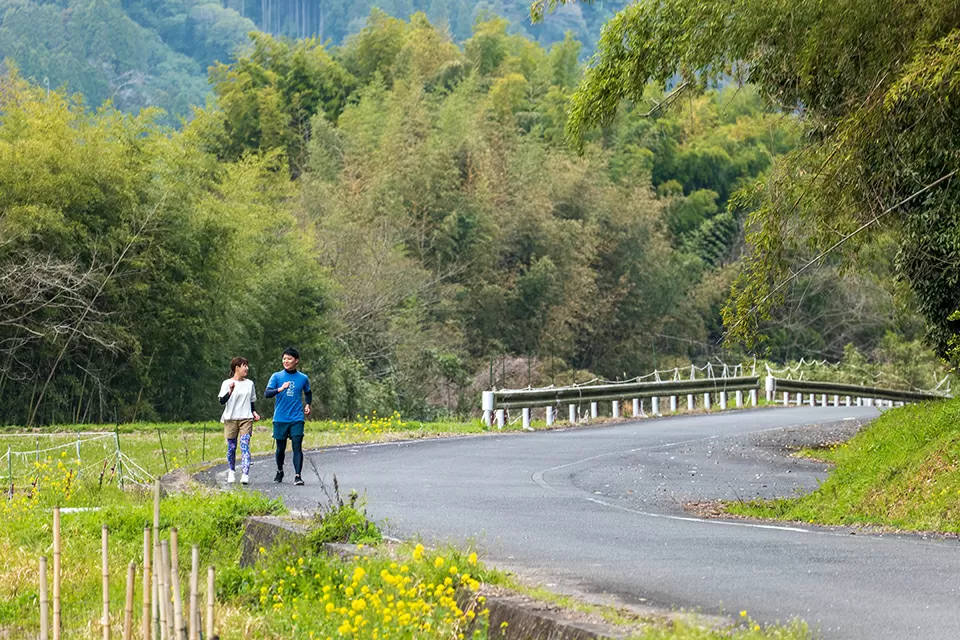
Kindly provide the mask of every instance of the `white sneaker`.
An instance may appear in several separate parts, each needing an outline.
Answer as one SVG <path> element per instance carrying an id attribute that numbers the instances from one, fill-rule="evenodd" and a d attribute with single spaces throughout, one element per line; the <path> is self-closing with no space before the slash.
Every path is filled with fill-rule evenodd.
<path id="1" fill-rule="evenodd" d="M 241 476 L 241 481 L 240 479 L 241 484 L 245 485 L 249 484 L 249 475 L 245 473 L 244 472 Z"/>
<path id="2" fill-rule="evenodd" d="M 231 484 L 235 483 L 236 479 L 234 470 L 228 470 L 227 479 L 227 484 Z"/>

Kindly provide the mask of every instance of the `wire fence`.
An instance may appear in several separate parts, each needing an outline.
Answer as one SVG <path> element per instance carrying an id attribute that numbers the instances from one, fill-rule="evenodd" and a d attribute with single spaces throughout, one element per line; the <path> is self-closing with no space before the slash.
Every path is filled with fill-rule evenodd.
<path id="1" fill-rule="evenodd" d="M 11 497 L 20 488 L 35 487 L 57 470 L 73 481 L 94 479 L 101 485 L 108 484 L 149 486 L 156 478 L 122 450 L 119 432 L 110 433 L 98 432 L 79 432 L 68 434 L 0 434 L 0 486 L 4 487 Z"/>

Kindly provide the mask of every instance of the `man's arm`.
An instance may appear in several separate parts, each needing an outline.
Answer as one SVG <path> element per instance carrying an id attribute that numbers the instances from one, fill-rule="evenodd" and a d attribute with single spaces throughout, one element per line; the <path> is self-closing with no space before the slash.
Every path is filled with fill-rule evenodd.
<path id="1" fill-rule="evenodd" d="M 276 379 L 275 375 L 272 375 L 269 380 L 264 395 L 266 399 L 274 398 L 279 392 L 275 385 L 276 385 Z"/>
<path id="2" fill-rule="evenodd" d="M 312 390 L 310 385 L 309 378 L 306 378 L 306 383 L 304 387 L 304 400 L 305 398 L 304 415 L 309 416 L 311 412 L 312 396 Z"/>

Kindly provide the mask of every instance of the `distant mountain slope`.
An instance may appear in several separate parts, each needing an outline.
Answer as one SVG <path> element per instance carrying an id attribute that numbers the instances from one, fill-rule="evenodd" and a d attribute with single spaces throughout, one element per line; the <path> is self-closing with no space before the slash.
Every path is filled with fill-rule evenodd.
<path id="1" fill-rule="evenodd" d="M 511 32 L 522 33 L 545 44 L 560 41 L 569 30 L 584 44 L 583 52 L 590 54 L 602 23 L 626 3 L 622 1 L 569 5 L 549 16 L 542 25 L 530 25 L 527 1 L 511 0 L 223 0 L 215 3 L 204 0 L 0 0 L 0 57 L 14 62 L 24 76 L 51 88 L 66 86 L 70 91 L 84 94 L 87 104 L 98 105 L 107 99 L 126 112 L 154 106 L 167 110 L 171 122 L 189 114 L 191 104 L 203 104 L 209 89 L 206 80 L 207 68 L 216 61 L 228 61 L 237 47 L 246 45 L 248 32 L 256 29 L 291 38 L 316 36 L 336 46 L 361 29 L 374 6 L 401 19 L 422 10 L 434 24 L 444 25 L 456 42 L 468 39 L 478 18 L 498 13 L 511 21 Z"/>

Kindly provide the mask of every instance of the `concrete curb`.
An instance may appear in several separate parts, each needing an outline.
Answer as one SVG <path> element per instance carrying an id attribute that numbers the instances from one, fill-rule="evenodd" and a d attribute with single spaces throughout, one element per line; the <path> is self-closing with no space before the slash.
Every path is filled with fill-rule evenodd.
<path id="1" fill-rule="evenodd" d="M 586 640 L 619 639 L 626 635 L 613 626 L 570 620 L 559 613 L 519 596 L 491 595 L 486 597 L 484 605 L 490 612 L 489 637 L 499 640 Z M 307 532 L 307 526 L 274 516 L 248 517 L 244 524 L 240 565 L 248 568 L 255 564 L 262 548 L 266 550 L 279 545 L 289 545 L 293 550 L 304 544 Z M 346 560 L 356 555 L 368 555 L 368 549 L 358 550 L 354 544 L 324 544 L 325 553 Z"/>

